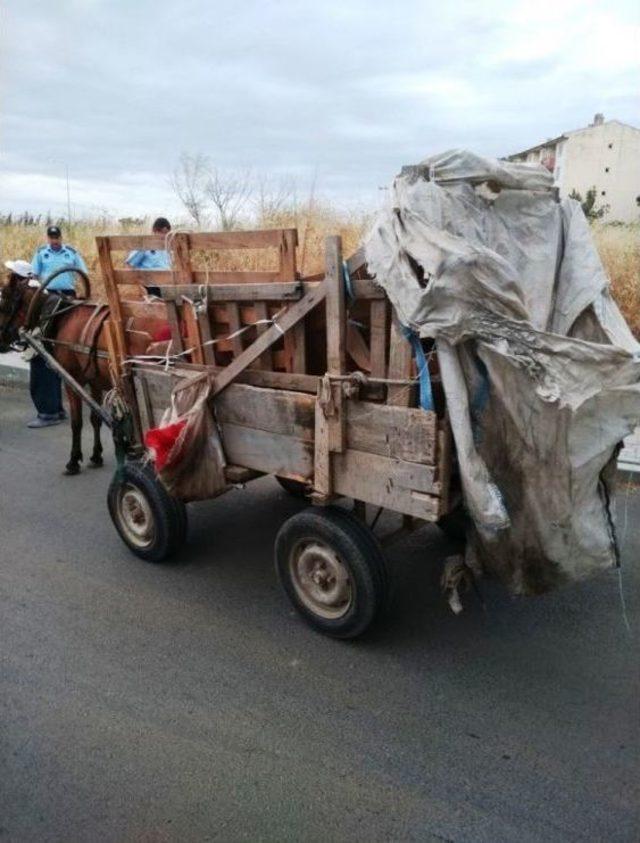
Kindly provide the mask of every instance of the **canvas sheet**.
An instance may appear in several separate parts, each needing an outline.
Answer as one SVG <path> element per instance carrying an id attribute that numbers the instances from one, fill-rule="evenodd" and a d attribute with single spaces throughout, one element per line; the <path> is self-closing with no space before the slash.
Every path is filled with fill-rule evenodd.
<path id="1" fill-rule="evenodd" d="M 640 350 L 610 294 L 608 282 L 580 205 L 572 200 L 557 201 L 550 173 L 540 165 L 509 164 L 456 149 L 404 169 L 391 186 L 388 204 L 378 216 L 364 245 L 369 270 L 385 289 L 402 322 L 423 337 L 434 337 L 458 457 L 465 505 L 472 521 L 468 545 L 470 558 L 499 575 L 515 593 L 539 593 L 618 564 L 611 503 L 616 455 L 621 441 L 640 421 Z"/>

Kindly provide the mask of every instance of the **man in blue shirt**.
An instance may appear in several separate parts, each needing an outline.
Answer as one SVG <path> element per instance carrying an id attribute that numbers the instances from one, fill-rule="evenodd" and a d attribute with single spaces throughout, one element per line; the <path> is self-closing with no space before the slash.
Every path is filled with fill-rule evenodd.
<path id="1" fill-rule="evenodd" d="M 56 270 L 64 267 L 77 268 L 87 272 L 87 267 L 81 255 L 71 245 L 63 244 L 61 231 L 58 226 L 52 225 L 47 228 L 47 243 L 36 250 L 32 260 L 33 273 L 43 282 Z M 50 291 L 66 292 L 73 293 L 75 284 L 75 274 L 71 272 L 61 274 L 55 278 L 47 288 Z"/>
<path id="2" fill-rule="evenodd" d="M 171 270 L 171 260 L 168 252 L 165 250 L 150 249 L 152 250 L 144 250 L 132 251 L 126 259 L 126 264 L 130 267 L 135 269 L 150 270 Z M 170 232 L 171 226 L 168 220 L 162 216 L 153 221 L 152 232 L 154 234 L 165 236 Z"/>
<path id="3" fill-rule="evenodd" d="M 30 389 L 32 399 L 37 411 L 37 417 L 28 423 L 29 428 L 42 428 L 58 424 L 66 417 L 62 403 L 60 377 L 48 367 L 42 358 L 35 356 L 30 361 Z M 65 267 L 81 269 L 86 273 L 87 267 L 81 255 L 71 246 L 62 242 L 62 235 L 59 227 L 52 225 L 47 228 L 47 243 L 36 250 L 32 260 L 33 272 L 43 284 L 55 270 Z M 74 295 L 75 273 L 68 272 L 59 274 L 48 286 L 46 290 L 69 295 Z"/>

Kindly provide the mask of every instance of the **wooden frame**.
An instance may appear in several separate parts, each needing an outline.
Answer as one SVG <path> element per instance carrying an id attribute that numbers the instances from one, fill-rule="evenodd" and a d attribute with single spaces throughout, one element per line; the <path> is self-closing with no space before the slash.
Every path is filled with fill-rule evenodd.
<path id="1" fill-rule="evenodd" d="M 265 231 L 174 234 L 170 243 L 174 269 L 167 271 L 122 270 L 114 267 L 113 251 L 164 247 L 165 239 L 152 236 L 98 237 L 98 253 L 111 310 L 109 334 L 112 369 L 133 395 L 142 431 L 158 423 L 173 391 L 197 375 L 211 378 L 211 402 L 227 458 L 229 480 L 269 473 L 306 483 L 316 504 L 325 504 L 341 496 L 400 512 L 407 518 L 434 521 L 446 513 L 449 505 L 451 441 L 447 419 L 417 408 L 412 350 L 382 290 L 367 276 L 363 254 L 347 260 L 353 298 L 347 298 L 343 276 L 342 244 L 339 237 L 327 237 L 324 275 L 300 279 L 296 266 L 297 233 L 291 229 Z M 122 295 L 131 283 L 156 288 L 158 307 L 164 307 L 175 350 L 186 352 L 171 369 L 129 361 L 124 316 L 144 306 L 131 304 Z M 279 269 L 266 272 L 194 270 L 194 251 L 277 249 Z M 349 351 L 348 320 L 355 312 L 358 316 L 358 358 L 375 388 L 352 378 L 355 351 Z M 320 367 L 314 359 L 319 341 L 327 356 Z M 324 308 L 322 335 L 317 329 Z"/>

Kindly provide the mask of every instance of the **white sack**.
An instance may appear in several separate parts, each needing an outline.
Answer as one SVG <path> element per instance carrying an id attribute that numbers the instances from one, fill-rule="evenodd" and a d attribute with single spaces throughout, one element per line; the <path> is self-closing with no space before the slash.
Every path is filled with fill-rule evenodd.
<path id="1" fill-rule="evenodd" d="M 424 337 L 436 338 L 447 403 L 459 460 L 465 505 L 475 524 L 470 539 L 483 566 L 498 573 L 514 593 L 538 593 L 614 565 L 618 561 L 610 503 L 617 445 L 640 421 L 640 349 L 610 295 L 606 276 L 579 204 L 571 200 L 557 203 L 550 172 L 538 165 L 516 165 L 454 150 L 404 170 L 393 184 L 386 209 L 379 215 L 365 244 L 367 267 L 386 291 L 402 321 Z"/>

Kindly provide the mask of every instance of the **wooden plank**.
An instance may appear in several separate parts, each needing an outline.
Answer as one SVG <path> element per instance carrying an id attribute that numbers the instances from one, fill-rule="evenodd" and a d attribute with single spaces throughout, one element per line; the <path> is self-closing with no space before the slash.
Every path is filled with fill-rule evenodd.
<path id="1" fill-rule="evenodd" d="M 184 351 L 184 347 L 177 309 L 175 302 L 166 302 L 167 320 L 169 324 L 173 344 L 172 345 L 172 353 L 179 353 Z"/>
<path id="2" fill-rule="evenodd" d="M 239 310 L 238 305 L 234 302 L 230 302 L 225 305 L 229 334 L 232 334 L 241 329 Z M 242 353 L 244 349 L 242 335 L 234 337 L 230 340 L 233 352 L 235 358 L 239 357 Z"/>
<path id="3" fill-rule="evenodd" d="M 213 271 L 193 270 L 192 275 L 193 283 L 208 285 L 223 284 L 258 284 L 278 282 L 280 274 L 278 271 Z M 132 285 L 155 286 L 176 285 L 180 280 L 179 275 L 170 270 L 114 269 L 115 283 L 122 285 Z"/>
<path id="4" fill-rule="evenodd" d="M 219 302 L 234 301 L 239 302 L 272 301 L 295 301 L 300 299 L 305 292 L 302 282 L 274 282 L 270 283 L 216 284 L 205 285 L 204 290 L 198 289 L 198 295 L 206 296 L 208 302 Z M 191 299 L 194 295 L 194 289 L 192 285 L 182 285 L 168 284 L 161 287 L 159 294 L 164 300 L 179 300 L 184 294 Z"/>
<path id="5" fill-rule="evenodd" d="M 237 382 L 241 384 L 247 384 L 279 390 L 291 390 L 316 395 L 319 377 L 312 375 L 279 372 L 247 370 L 238 375 Z M 205 369 L 215 374 L 225 371 L 225 367 L 202 366 L 181 362 L 179 367 L 173 367 L 168 374 L 160 365 L 154 367 L 146 365 L 138 367 L 134 366 L 135 372 L 143 372 L 149 376 L 166 378 L 171 377 L 178 379 L 186 377 L 194 373 Z"/>
<path id="6" fill-rule="evenodd" d="M 359 299 L 386 300 L 386 295 L 383 288 L 370 279 L 355 279 L 351 278 L 351 286 L 354 293 L 354 298 Z"/>
<path id="7" fill-rule="evenodd" d="M 255 310 L 255 321 L 267 320 L 269 318 L 267 304 L 263 301 L 256 301 L 254 306 Z M 262 369 L 270 370 L 272 367 L 272 358 L 271 351 L 267 350 L 255 361 L 256 367 Z M 268 324 L 256 325 L 257 336 L 259 336 L 267 330 Z"/>
<path id="8" fill-rule="evenodd" d="M 327 373 L 337 375 L 343 375 L 346 371 L 346 310 L 343 278 L 341 242 L 339 237 L 331 236 L 325 239 L 326 261 L 326 278 L 325 283 L 327 288 L 326 303 L 327 359 Z"/>
<path id="9" fill-rule="evenodd" d="M 348 272 L 349 272 L 350 276 L 354 275 L 357 271 L 366 266 L 364 247 L 360 247 L 346 260 Z"/>
<path id="10" fill-rule="evenodd" d="M 189 245 L 191 249 L 223 250 L 228 249 L 251 249 L 280 248 L 283 236 L 290 237 L 294 236 L 297 241 L 297 229 L 271 229 L 248 231 L 222 232 L 201 232 L 189 234 Z"/>
<path id="11" fill-rule="evenodd" d="M 325 239 L 325 266 L 327 291 L 326 306 L 327 362 L 327 374 L 332 375 L 344 375 L 346 371 L 346 342 L 347 320 L 343 274 L 341 237 L 331 236 Z M 328 445 L 331 451 L 339 452 L 344 450 L 346 438 L 345 428 L 346 424 L 346 417 L 343 411 L 343 399 L 342 384 L 339 382 L 331 385 L 334 409 L 327 421 L 329 430 L 328 435 Z M 318 456 L 318 445 L 316 445 L 316 456 Z"/>
<path id="12" fill-rule="evenodd" d="M 280 273 L 279 280 L 284 281 L 289 281 L 295 279 L 297 274 L 296 259 L 296 247 L 298 243 L 297 233 L 297 229 L 290 229 L 281 231 L 281 240 L 279 246 Z"/>
<path id="13" fill-rule="evenodd" d="M 300 301 L 290 306 L 288 310 L 278 319 L 278 324 L 270 327 L 260 336 L 238 357 L 216 377 L 212 390 L 212 395 L 217 394 L 229 384 L 256 359 L 265 351 L 278 340 L 282 333 L 287 331 L 323 300 L 326 294 L 326 285 L 322 284 L 304 296 Z"/>
<path id="14" fill-rule="evenodd" d="M 225 468 L 225 477 L 228 482 L 236 484 L 239 483 L 243 484 L 259 477 L 264 476 L 264 473 L 236 465 L 227 465 Z"/>
<path id="15" fill-rule="evenodd" d="M 373 301 L 370 306 L 370 357 L 371 373 L 372 377 L 385 378 L 387 369 L 386 364 L 387 334 L 387 301 Z"/>
<path id="16" fill-rule="evenodd" d="M 213 400 L 217 420 L 284 435 L 290 435 L 309 442 L 313 442 L 315 407 L 315 401 L 313 397 L 303 393 L 264 389 L 248 385 L 232 384 Z"/>
<path id="17" fill-rule="evenodd" d="M 112 251 L 161 249 L 166 249 L 166 239 L 164 235 L 152 234 L 146 234 L 142 235 L 112 235 L 108 237 L 110 249 Z"/>
<path id="18" fill-rule="evenodd" d="M 347 449 L 344 453 L 332 455 L 332 471 L 333 491 L 338 494 L 358 499 L 405 514 L 431 521 L 437 520 L 439 516 L 439 484 L 434 480 L 435 471 L 433 467 L 386 458 Z"/>
<path id="19" fill-rule="evenodd" d="M 393 379 L 409 379 L 412 375 L 412 356 L 411 345 L 403 334 L 399 321 L 394 313 L 391 328 L 389 355 L 388 378 Z M 412 388 L 407 385 L 389 385 L 387 393 L 387 403 L 399 406 L 410 406 L 412 399 Z"/>
<path id="20" fill-rule="evenodd" d="M 177 282 L 181 284 L 191 284 L 194 280 L 194 275 L 191 263 L 188 240 L 188 234 L 181 232 L 174 232 L 170 240 L 172 264 L 177 276 Z"/>
<path id="21" fill-rule="evenodd" d="M 202 308 L 198 310 L 197 317 L 200 335 L 202 342 L 202 350 L 204 358 L 204 363 L 211 365 L 215 365 L 215 357 L 213 345 L 210 342 L 212 338 L 211 331 L 211 325 L 207 308 Z"/>
<path id="22" fill-rule="evenodd" d="M 127 353 L 126 339 L 124 329 L 122 310 L 118 290 L 114 278 L 114 271 L 111 257 L 110 244 L 110 237 L 96 237 L 97 252 L 106 293 L 110 309 L 110 319 L 112 326 L 113 351 L 116 357 L 113 363 L 114 373 L 119 380 L 122 373 L 122 369 Z"/>
<path id="23" fill-rule="evenodd" d="M 293 372 L 302 373 L 306 372 L 306 329 L 304 319 L 291 329 L 286 336 L 291 336 L 292 343 L 291 352 L 292 365 L 291 368 Z"/>
<path id="24" fill-rule="evenodd" d="M 323 408 L 317 398 L 315 404 L 314 460 L 313 472 L 313 499 L 318 503 L 329 500 L 332 494 L 331 452 L 330 447 L 330 432 L 328 420 L 325 416 Z"/>
<path id="25" fill-rule="evenodd" d="M 195 363 L 204 364 L 204 355 L 202 347 L 202 341 L 200 336 L 199 325 L 193 306 L 186 303 L 182 310 L 182 316 L 186 327 L 188 340 L 188 348 L 192 349 L 191 354 L 191 358 Z"/>
<path id="26" fill-rule="evenodd" d="M 313 472 L 313 446 L 309 443 L 295 438 L 221 422 L 220 427 L 225 454 L 229 462 L 259 471 L 300 480 L 310 478 Z"/>
<path id="27" fill-rule="evenodd" d="M 414 408 L 405 408 L 359 401 L 346 401 L 347 448 L 416 463 L 436 466 L 438 425 L 437 414 Z M 217 412 L 222 420 L 285 435 L 293 435 L 312 442 L 315 422 L 315 400 L 311 395 L 297 391 L 276 391 L 250 385 L 232 384 L 214 402 Z"/>

